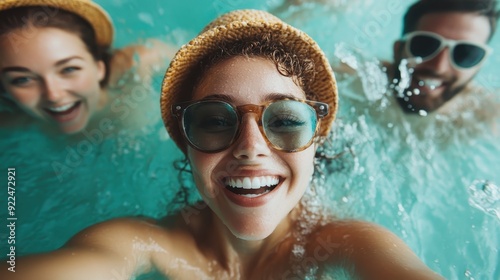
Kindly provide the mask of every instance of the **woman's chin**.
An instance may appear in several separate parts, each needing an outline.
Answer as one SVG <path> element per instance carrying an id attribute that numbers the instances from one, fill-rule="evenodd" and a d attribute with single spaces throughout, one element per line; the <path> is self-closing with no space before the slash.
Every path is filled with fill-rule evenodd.
<path id="1" fill-rule="evenodd" d="M 239 232 L 241 231 L 235 232 L 237 231 L 232 231 L 233 235 L 239 239 L 247 241 L 258 241 L 263 240 L 271 235 L 272 231 L 268 232 Z"/>
<path id="2" fill-rule="evenodd" d="M 231 231 L 233 235 L 239 239 L 249 241 L 255 241 L 262 240 L 270 236 L 276 229 L 277 225 L 273 225 L 262 223 L 257 223 L 241 223 L 237 225 L 228 226 L 229 230 Z"/>
<path id="3" fill-rule="evenodd" d="M 82 132 L 86 127 L 88 122 L 86 121 L 80 121 L 80 122 L 72 124 L 64 125 L 60 125 L 59 128 L 60 132 L 69 135 L 73 135 Z"/>

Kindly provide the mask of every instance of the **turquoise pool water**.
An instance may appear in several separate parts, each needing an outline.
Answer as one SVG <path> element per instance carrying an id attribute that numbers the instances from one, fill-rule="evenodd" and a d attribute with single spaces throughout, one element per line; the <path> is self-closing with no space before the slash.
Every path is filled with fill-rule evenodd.
<path id="1" fill-rule="evenodd" d="M 338 75 L 341 100 L 333 153 L 347 151 L 327 168 L 325 198 L 327 204 L 343 217 L 354 217 L 378 222 L 397 234 L 433 269 L 449 279 L 500 279 L 500 193 L 500 136 L 492 134 L 480 124 L 471 124 L 472 129 L 462 132 L 439 118 L 408 118 L 399 111 L 390 109 L 395 104 L 385 91 L 387 83 L 375 59 L 391 59 L 392 42 L 400 35 L 402 13 L 413 1 L 386 0 L 382 1 L 366 0 L 324 0 L 326 6 L 315 5 L 309 2 L 299 7 L 284 8 L 281 1 L 273 0 L 263 1 L 224 0 L 206 1 L 174 1 L 102 0 L 97 2 L 110 12 L 117 30 L 115 47 L 119 47 L 149 37 L 158 37 L 178 46 L 188 41 L 207 23 L 221 13 L 238 8 L 256 8 L 268 10 L 309 33 L 325 51 L 333 63 L 349 57 L 366 75 L 359 77 Z M 171 207 L 172 200 L 178 188 L 177 173 L 171 164 L 181 156 L 164 130 L 159 115 L 159 107 L 148 111 L 153 123 L 138 130 L 111 131 L 101 137 L 96 131 L 81 139 L 55 139 L 39 133 L 36 127 L 20 130 L 0 130 L 2 181 L 7 182 L 7 168 L 16 167 L 16 242 L 18 255 L 56 249 L 75 233 L 96 222 L 124 215 L 144 215 L 160 217 Z M 475 80 L 490 90 L 500 87 L 497 75 L 500 51 L 495 51 Z M 161 75 L 154 79 L 148 98 L 158 100 Z M 0 195 L 0 220 L 6 221 L 6 195 Z M 1 253 L 7 252 L 6 229 L 1 232 Z M 500 37 L 497 33 L 491 44 L 495 50 L 500 50 Z"/>

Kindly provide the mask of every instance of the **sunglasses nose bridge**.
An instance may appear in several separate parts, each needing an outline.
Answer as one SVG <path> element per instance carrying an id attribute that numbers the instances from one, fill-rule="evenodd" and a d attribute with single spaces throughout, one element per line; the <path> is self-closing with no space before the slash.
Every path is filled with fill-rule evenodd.
<path id="1" fill-rule="evenodd" d="M 261 119 L 264 106 L 249 104 L 246 105 L 238 106 L 237 109 L 240 119 L 239 128 L 234 140 L 235 146 L 233 153 L 238 157 L 252 158 L 258 155 L 266 154 L 270 151 L 268 147 L 269 141 L 262 129 L 262 123 Z M 250 116 L 246 113 L 252 114 Z M 255 123 L 251 120 L 254 119 Z"/>
<path id="2" fill-rule="evenodd" d="M 261 125 L 261 118 L 263 110 L 263 106 L 251 104 L 245 104 L 247 105 L 242 105 L 237 107 L 238 115 L 239 113 L 241 121 L 243 121 L 244 115 L 248 113 L 254 114 L 254 118 L 255 118 L 259 126 Z"/>
<path id="3" fill-rule="evenodd" d="M 453 57 L 453 52 L 457 43 L 456 41 L 447 39 L 446 38 L 442 38 L 441 45 L 439 52 L 439 53 L 436 54 L 436 56 L 440 55 L 442 52 L 447 51 L 448 53 L 447 57 L 449 57 L 451 64 Z"/>
<path id="4" fill-rule="evenodd" d="M 443 47 L 434 55 L 426 60 L 424 61 L 427 65 L 427 67 L 431 67 L 433 72 L 442 74 L 447 73 L 452 69 L 454 69 L 454 64 L 452 60 L 452 50 L 447 47 Z"/>
<path id="5" fill-rule="evenodd" d="M 262 106 L 257 105 L 253 104 L 247 104 L 245 105 L 237 106 L 237 108 L 238 112 L 242 115 L 246 113 L 255 113 L 257 114 L 261 112 L 262 110 Z"/>

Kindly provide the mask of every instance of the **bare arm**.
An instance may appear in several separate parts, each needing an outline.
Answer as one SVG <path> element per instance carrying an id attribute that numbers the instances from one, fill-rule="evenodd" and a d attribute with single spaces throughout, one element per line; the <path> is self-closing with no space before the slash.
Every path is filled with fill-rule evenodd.
<path id="1" fill-rule="evenodd" d="M 119 219 L 93 226 L 76 235 L 62 248 L 53 252 L 22 257 L 16 260 L 15 273 L 8 270 L 9 265 L 5 262 L 1 262 L 0 279 L 23 280 L 68 280 L 93 279 L 97 280 L 122 279 L 129 279 L 137 273 L 144 273 L 150 269 L 149 254 L 133 245 L 142 234 L 137 228 L 144 228 L 144 221 L 128 219 Z"/>
<path id="2" fill-rule="evenodd" d="M 323 257 L 327 263 L 334 265 L 345 265 L 355 267 L 355 273 L 362 279 L 404 279 L 408 280 L 439 279 L 444 279 L 425 265 L 411 250 L 402 240 L 388 230 L 374 224 L 358 221 L 342 221 L 327 225 L 315 236 L 314 241 L 309 248 L 310 253 L 319 257 Z"/>
<path id="3" fill-rule="evenodd" d="M 151 79 L 152 76 L 158 73 L 163 73 L 167 68 L 170 61 L 176 52 L 177 48 L 162 41 L 155 39 L 148 39 L 144 44 L 128 46 L 120 50 L 116 50 L 113 54 L 110 65 L 111 69 L 110 84 L 113 85 L 119 82 L 123 75 L 132 69 L 134 69 L 134 74 L 138 74 L 141 79 Z"/>

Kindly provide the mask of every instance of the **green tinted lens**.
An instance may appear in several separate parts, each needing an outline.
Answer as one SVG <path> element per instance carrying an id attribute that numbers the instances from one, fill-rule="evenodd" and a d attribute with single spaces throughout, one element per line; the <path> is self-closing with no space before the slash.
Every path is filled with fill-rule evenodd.
<path id="1" fill-rule="evenodd" d="M 481 62 L 485 58 L 486 54 L 486 50 L 478 46 L 471 44 L 464 43 L 460 43 L 455 46 L 452 54 L 455 64 L 462 68 L 470 68 L 475 66 Z"/>
<path id="2" fill-rule="evenodd" d="M 263 113 L 262 119 L 262 123 L 265 135 L 272 144 L 280 149 L 288 151 L 293 151 L 301 148 L 307 145 L 314 137 L 317 125 L 317 117 L 315 109 L 307 104 L 298 101 L 290 100 L 283 100 L 270 104 Z"/>
<path id="3" fill-rule="evenodd" d="M 413 37 L 409 43 L 409 48 L 411 55 L 416 57 L 420 57 L 424 60 L 431 56 L 435 54 L 436 51 L 440 48 L 442 43 L 439 39 L 429 35 L 421 34 L 422 35 L 417 35 Z"/>
<path id="4" fill-rule="evenodd" d="M 191 144 L 201 150 L 207 151 L 214 151 L 226 148 L 231 143 L 237 132 L 238 124 L 238 118 L 236 113 L 232 107 L 227 103 L 214 101 L 216 102 L 202 102 L 191 105 L 185 109 L 183 117 L 183 124 L 186 135 Z"/>

